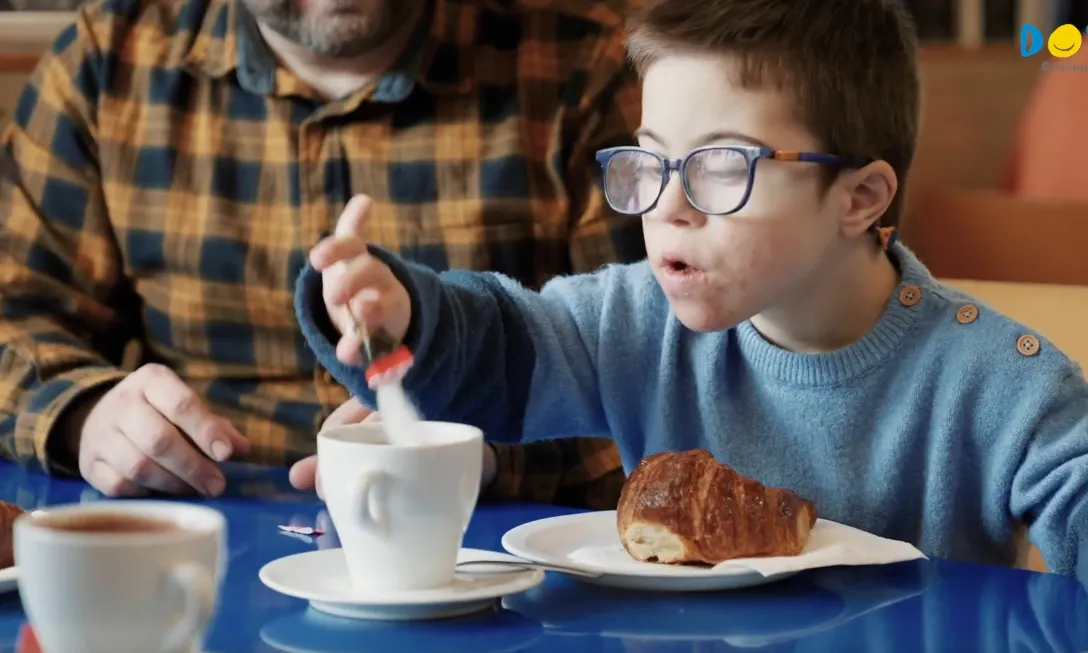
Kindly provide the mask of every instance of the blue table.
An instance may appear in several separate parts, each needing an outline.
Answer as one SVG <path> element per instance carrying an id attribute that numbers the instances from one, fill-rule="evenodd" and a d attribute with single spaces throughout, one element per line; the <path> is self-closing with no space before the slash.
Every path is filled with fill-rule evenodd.
<path id="1" fill-rule="evenodd" d="M 318 653 L 361 653 L 462 651 L 467 653 L 532 652 L 714 653 L 741 650 L 766 652 L 851 651 L 965 652 L 1043 651 L 1088 652 L 1088 592 L 1071 578 L 970 564 L 930 561 L 861 569 L 838 568 L 806 573 L 776 584 L 743 591 L 695 595 L 642 594 L 599 588 L 552 574 L 540 587 L 507 600 L 493 611 L 455 620 L 413 623 L 371 623 L 344 621 L 309 611 L 306 602 L 285 597 L 265 588 L 257 578 L 258 569 L 272 559 L 336 543 L 331 534 L 321 543 L 277 531 L 278 524 L 332 527 L 316 496 L 291 490 L 284 471 L 230 464 L 228 489 L 223 497 L 210 503 L 229 517 L 229 564 L 218 616 L 207 642 L 207 653 L 307 652 Z M 48 478 L 0 461 L 0 498 L 30 509 L 60 503 L 105 500 L 82 482 Z M 506 530 L 521 523 L 566 512 L 562 507 L 486 503 L 479 508 L 467 535 L 466 546 L 501 551 L 500 538 Z M 11 651 L 24 616 L 16 592 L 0 595 L 0 653 Z"/>

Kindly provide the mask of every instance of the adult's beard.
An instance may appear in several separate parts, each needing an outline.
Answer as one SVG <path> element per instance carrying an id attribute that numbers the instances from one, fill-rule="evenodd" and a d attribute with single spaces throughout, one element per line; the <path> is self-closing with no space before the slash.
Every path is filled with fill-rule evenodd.
<path id="1" fill-rule="evenodd" d="M 362 55 L 385 43 L 412 15 L 417 3 L 412 0 L 314 0 L 320 8 L 307 10 L 301 6 L 311 0 L 243 0 L 247 8 L 257 20 L 289 40 L 320 56 L 341 58 Z"/>

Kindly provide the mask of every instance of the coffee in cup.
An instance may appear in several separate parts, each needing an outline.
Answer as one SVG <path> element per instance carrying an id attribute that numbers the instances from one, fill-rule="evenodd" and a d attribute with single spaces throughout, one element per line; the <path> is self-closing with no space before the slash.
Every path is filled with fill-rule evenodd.
<path id="1" fill-rule="evenodd" d="M 71 532 L 98 533 L 163 533 L 182 529 L 180 525 L 167 519 L 146 516 L 117 513 L 75 513 L 61 516 L 42 516 L 37 523 L 44 528 L 58 531 Z"/>
<path id="2" fill-rule="evenodd" d="M 104 501 L 51 508 L 21 515 L 14 524 L 14 546 L 21 600 L 43 650 L 49 653 L 197 653 L 216 608 L 225 559 L 225 519 L 217 510 L 193 504 L 150 501 Z"/>

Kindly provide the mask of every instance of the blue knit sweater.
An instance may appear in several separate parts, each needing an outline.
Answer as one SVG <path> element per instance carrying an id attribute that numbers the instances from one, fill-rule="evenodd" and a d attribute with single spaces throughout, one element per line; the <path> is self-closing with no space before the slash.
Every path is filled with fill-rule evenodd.
<path id="1" fill-rule="evenodd" d="M 862 340 L 829 354 L 795 354 L 768 343 L 748 321 L 724 332 L 693 333 L 678 322 L 646 263 L 608 266 L 596 273 L 555 279 L 536 294 L 495 273 L 455 271 L 439 274 L 375 248 L 409 290 L 414 314 L 407 341 L 417 360 L 404 384 L 427 418 L 476 424 L 491 441 L 514 442 L 575 435 L 610 435 L 616 442 L 628 472 L 644 456 L 665 450 L 707 449 L 740 472 L 771 485 L 791 488 L 814 502 L 821 516 L 883 536 L 911 542 L 930 556 L 1008 565 L 1014 561 L 1016 525 L 1023 521 L 1052 571 L 1088 580 L 1088 387 L 1079 368 L 1042 336 L 935 280 L 910 251 L 898 244 L 890 252 L 902 276 L 878 324 Z M 334 357 L 335 334 L 322 304 L 320 276 L 307 266 L 299 280 L 296 307 L 302 328 L 320 363 L 366 405 L 375 405 L 360 369 L 343 366 Z"/>

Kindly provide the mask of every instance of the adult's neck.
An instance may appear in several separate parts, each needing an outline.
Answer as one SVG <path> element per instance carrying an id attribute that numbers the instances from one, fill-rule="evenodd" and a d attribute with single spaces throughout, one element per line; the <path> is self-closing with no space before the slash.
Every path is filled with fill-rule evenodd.
<path id="1" fill-rule="evenodd" d="M 393 66 L 404 52 L 419 22 L 423 19 L 422 2 L 420 7 L 401 27 L 382 43 L 365 53 L 348 57 L 335 57 L 320 55 L 288 39 L 258 19 L 257 26 L 267 45 L 279 62 L 326 99 L 336 99 L 344 97 L 376 81 Z"/>
<path id="2" fill-rule="evenodd" d="M 800 353 L 818 353 L 832 351 L 849 345 L 863 338 L 881 319 L 889 298 L 899 283 L 899 274 L 886 253 L 867 237 L 843 244 L 808 282 L 794 291 L 789 298 L 753 317 L 751 322 L 764 338 L 787 350 Z"/>

